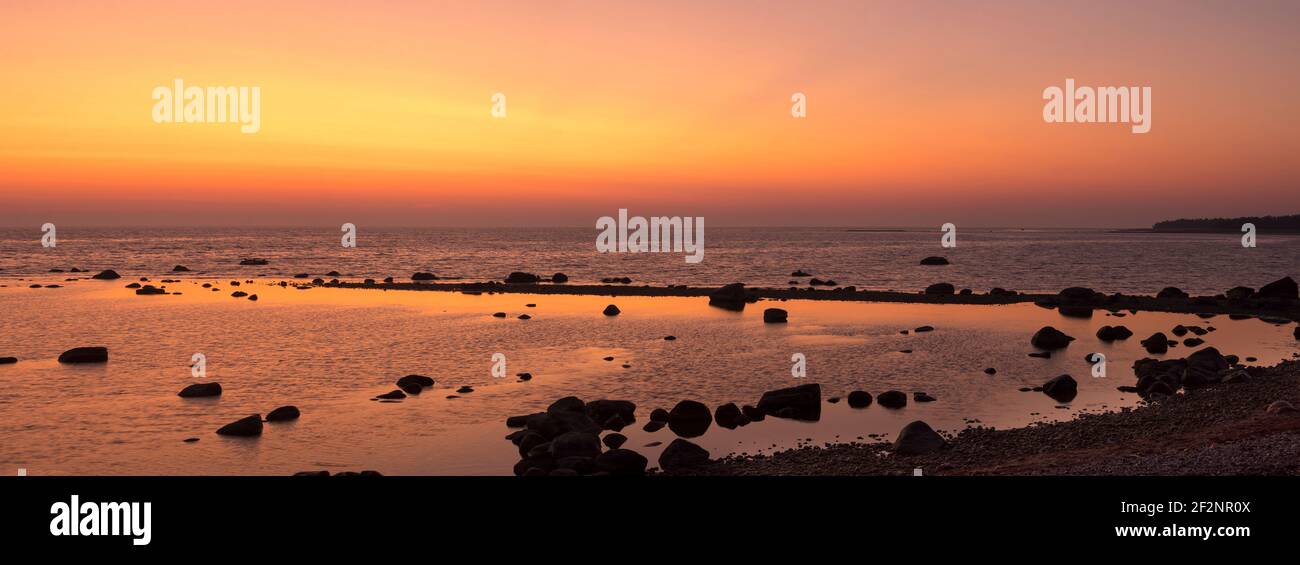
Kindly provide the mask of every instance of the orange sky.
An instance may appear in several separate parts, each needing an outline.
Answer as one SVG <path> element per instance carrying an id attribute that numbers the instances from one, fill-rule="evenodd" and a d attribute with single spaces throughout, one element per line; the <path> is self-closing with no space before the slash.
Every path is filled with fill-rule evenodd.
<path id="1" fill-rule="evenodd" d="M 1300 3 L 1140 2 L 1050 4 L 1046 2 L 307 2 L 102 2 L 5 0 L 0 6 L 0 225 L 38 225 L 46 221 L 93 225 L 186 224 L 587 225 L 623 206 L 634 214 L 706 216 L 712 225 L 1142 226 L 1167 217 L 1300 212 L 1300 136 L 1293 106 L 1300 90 Z M 1085 86 L 1151 86 L 1154 111 L 1152 132 L 1134 136 L 1124 124 L 1044 124 L 1042 90 L 1070 78 Z M 196 86 L 260 86 L 261 130 L 246 136 L 233 124 L 157 124 L 151 118 L 152 90 L 179 77 Z M 789 116 L 794 91 L 808 95 L 808 118 Z M 507 96 L 508 118 L 490 116 L 492 94 Z"/>

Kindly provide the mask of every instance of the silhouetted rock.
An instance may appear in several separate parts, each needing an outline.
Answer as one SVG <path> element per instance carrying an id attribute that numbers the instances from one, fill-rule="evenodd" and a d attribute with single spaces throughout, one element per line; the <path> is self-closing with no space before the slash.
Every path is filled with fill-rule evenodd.
<path id="1" fill-rule="evenodd" d="M 920 265 L 935 266 L 950 265 L 949 261 L 944 257 L 938 256 L 931 256 L 923 259 L 920 261 Z"/>
<path id="2" fill-rule="evenodd" d="M 1042 385 L 1042 392 L 1059 402 L 1068 402 L 1074 399 L 1077 394 L 1077 383 L 1070 375 L 1066 374 L 1055 377 L 1049 380 Z"/>
<path id="3" fill-rule="evenodd" d="M 718 407 L 715 411 L 714 418 L 718 425 L 727 429 L 731 429 L 748 424 L 749 420 L 741 411 L 739 407 L 733 403 L 728 403 Z"/>
<path id="4" fill-rule="evenodd" d="M 224 426 L 218 429 L 216 433 L 220 435 L 239 436 L 247 437 L 261 435 L 263 428 L 261 416 L 256 414 L 235 421 Z"/>
<path id="5" fill-rule="evenodd" d="M 665 427 L 667 423 L 662 421 L 649 421 L 643 426 L 643 430 L 649 433 L 653 433 L 658 431 Z"/>
<path id="6" fill-rule="evenodd" d="M 1257 295 L 1262 298 L 1278 298 L 1292 300 L 1296 300 L 1300 294 L 1298 290 L 1297 283 L 1289 276 L 1282 279 L 1270 283 L 1260 288 Z"/>
<path id="7" fill-rule="evenodd" d="M 913 400 L 917 402 L 933 402 L 937 400 L 937 399 L 930 395 L 924 392 L 913 392 Z"/>
<path id="8" fill-rule="evenodd" d="M 288 405 L 276 408 L 266 415 L 266 421 L 271 422 L 289 421 L 298 419 L 300 416 L 300 411 L 296 406 Z"/>
<path id="9" fill-rule="evenodd" d="M 625 400 L 615 400 L 601 399 L 586 403 L 585 408 L 586 413 L 596 422 L 610 423 L 610 419 L 617 418 L 626 426 L 636 421 L 635 413 L 636 407 L 635 403 Z M 605 429 L 610 429 L 607 424 Z"/>
<path id="10" fill-rule="evenodd" d="M 784 418 L 808 421 L 817 421 L 820 417 L 821 398 L 820 384 L 811 383 L 792 387 L 764 392 L 756 407 L 768 415 Z"/>
<path id="11" fill-rule="evenodd" d="M 108 351 L 106 347 L 80 347 L 68 350 L 61 354 L 57 360 L 61 363 L 100 363 L 108 361 Z"/>
<path id="12" fill-rule="evenodd" d="M 1082 287 L 1069 287 L 1059 292 L 1057 297 L 1061 300 L 1069 303 L 1078 304 L 1084 303 L 1089 304 L 1093 304 L 1099 301 L 1103 296 L 1090 288 Z"/>
<path id="13" fill-rule="evenodd" d="M 1031 339 L 1031 345 L 1038 348 L 1048 350 L 1055 350 L 1067 347 L 1075 338 L 1069 336 L 1051 326 L 1045 326 L 1036 332 Z"/>
<path id="14" fill-rule="evenodd" d="M 1189 298 L 1189 295 L 1185 292 L 1175 287 L 1165 287 L 1156 294 L 1156 298 L 1165 299 L 1184 299 Z"/>
<path id="15" fill-rule="evenodd" d="M 596 470 L 608 473 L 613 476 L 636 476 L 643 475 L 648 464 L 648 460 L 640 454 L 630 450 L 614 447 L 608 451 L 597 456 L 595 460 Z"/>
<path id="16" fill-rule="evenodd" d="M 918 455 L 930 453 L 938 450 L 946 446 L 946 441 L 925 422 L 918 420 L 908 424 L 900 431 L 893 445 L 893 453 L 900 455 Z"/>
<path id="17" fill-rule="evenodd" d="M 189 385 L 178 392 L 178 396 L 186 398 L 210 397 L 222 395 L 222 388 L 220 384 L 215 382 L 199 383 Z"/>
<path id="18" fill-rule="evenodd" d="M 175 265 L 172 270 L 172 272 L 188 272 L 191 270 L 190 269 L 182 265 Z"/>
<path id="19" fill-rule="evenodd" d="M 240 265 L 245 266 L 262 266 L 270 264 L 267 260 L 258 258 L 247 258 L 240 261 Z"/>
<path id="20" fill-rule="evenodd" d="M 920 326 L 911 331 L 917 333 L 921 333 L 930 332 L 934 331 L 934 327 L 927 325 L 923 325 L 925 326 Z"/>
<path id="21" fill-rule="evenodd" d="M 609 304 L 603 311 L 604 316 L 616 316 L 620 314 L 621 310 L 617 306 L 613 304 Z"/>
<path id="22" fill-rule="evenodd" d="M 1133 335 L 1132 331 L 1122 325 L 1118 326 L 1102 326 L 1096 334 L 1097 338 L 1103 341 L 1108 342 L 1127 339 Z"/>
<path id="23" fill-rule="evenodd" d="M 394 400 L 403 399 L 407 397 L 407 396 L 403 391 L 399 390 L 395 390 L 376 396 L 376 398 L 383 400 Z"/>
<path id="24" fill-rule="evenodd" d="M 928 295 L 951 295 L 955 293 L 955 288 L 952 284 L 944 282 L 929 285 L 924 292 Z"/>
<path id="25" fill-rule="evenodd" d="M 607 284 L 631 284 L 632 280 L 628 277 L 609 277 L 607 278 L 602 278 L 600 282 Z"/>
<path id="26" fill-rule="evenodd" d="M 1148 353 L 1155 354 L 1162 354 L 1167 352 L 1169 340 L 1165 334 L 1158 332 L 1141 342 Z"/>
<path id="27" fill-rule="evenodd" d="M 907 402 L 907 397 L 905 393 L 895 390 L 891 390 L 880 394 L 876 398 L 876 402 L 883 407 L 893 409 L 898 409 L 906 406 Z"/>
<path id="28" fill-rule="evenodd" d="M 161 288 L 154 287 L 153 285 L 145 285 L 135 290 L 135 295 L 163 295 L 167 294 L 167 291 Z"/>
<path id="29" fill-rule="evenodd" d="M 423 387 L 432 387 L 435 383 L 434 379 L 423 375 L 411 374 L 400 378 L 396 381 L 396 385 L 404 390 L 409 387 L 413 387 L 418 390 Z"/>
<path id="30" fill-rule="evenodd" d="M 558 272 L 551 276 L 551 281 L 554 283 L 568 283 L 569 278 L 565 273 Z"/>
<path id="31" fill-rule="evenodd" d="M 541 278 L 537 275 L 531 273 L 521 272 L 512 272 L 506 277 L 505 282 L 515 284 L 527 284 L 540 282 Z"/>
<path id="32" fill-rule="evenodd" d="M 554 438 L 550 443 L 550 454 L 556 461 L 568 457 L 594 457 L 600 454 L 601 450 L 598 434 L 574 431 L 564 433 Z"/>
<path id="33" fill-rule="evenodd" d="M 1238 301 L 1247 300 L 1253 297 L 1255 293 L 1254 289 L 1250 287 L 1240 286 L 1229 289 L 1224 295 L 1230 300 Z"/>
<path id="34" fill-rule="evenodd" d="M 768 308 L 764 310 L 763 318 L 765 323 L 786 323 L 787 321 L 788 314 L 786 310 L 778 308 Z"/>
<path id="35" fill-rule="evenodd" d="M 602 443 L 610 449 L 617 449 L 623 445 L 627 441 L 627 437 L 620 433 L 610 433 L 602 438 Z"/>
<path id="36" fill-rule="evenodd" d="M 105 270 L 96 274 L 91 277 L 92 279 L 101 280 L 114 280 L 122 278 L 118 273 L 112 270 Z"/>
<path id="37" fill-rule="evenodd" d="M 15 357 L 0 357 L 0 365 L 17 363 L 18 359 Z"/>
<path id="38" fill-rule="evenodd" d="M 660 408 L 656 408 L 651 412 L 650 417 L 650 421 L 661 422 L 668 422 L 670 418 L 670 414 L 667 410 Z"/>
<path id="39" fill-rule="evenodd" d="M 863 408 L 868 407 L 874 399 L 870 393 L 863 391 L 857 390 L 849 393 L 847 397 L 847 403 L 852 408 Z"/>
<path id="40" fill-rule="evenodd" d="M 804 270 L 797 270 L 792 272 L 790 276 L 795 277 L 808 277 L 812 274 L 802 271 Z"/>
<path id="41" fill-rule="evenodd" d="M 658 459 L 659 468 L 671 472 L 691 469 L 706 464 L 709 460 L 710 455 L 707 450 L 689 441 L 678 438 L 669 444 L 663 451 Z"/>
<path id="42" fill-rule="evenodd" d="M 437 276 L 432 273 L 426 272 L 416 272 L 411 275 L 411 280 L 416 282 L 423 281 L 430 281 L 437 280 Z M 331 276 L 337 276 L 335 275 L 328 275 Z"/>
<path id="43" fill-rule="evenodd" d="M 710 293 L 709 300 L 709 305 L 731 310 L 743 310 L 748 299 L 746 291 L 743 283 L 731 283 L 720 288 Z"/>
<path id="44" fill-rule="evenodd" d="M 249 295 L 245 292 L 241 291 L 236 291 L 232 292 L 231 296 L 236 298 L 240 298 L 248 296 Z"/>
<path id="45" fill-rule="evenodd" d="M 752 405 L 743 405 L 740 410 L 744 416 L 752 422 L 756 422 L 763 421 L 766 416 L 763 411 Z"/>
<path id="46" fill-rule="evenodd" d="M 1183 386 L 1199 386 L 1219 382 L 1221 373 L 1230 367 L 1231 363 L 1215 347 L 1208 347 L 1194 352 L 1186 358 L 1186 366 L 1182 380 Z"/>
<path id="47" fill-rule="evenodd" d="M 1091 318 L 1094 310 L 1093 307 L 1085 305 L 1073 305 L 1063 304 L 1058 307 L 1058 313 L 1063 316 L 1077 318 Z"/>
<path id="48" fill-rule="evenodd" d="M 690 400 L 682 400 L 669 412 L 668 427 L 679 436 L 687 438 L 697 437 L 703 434 L 714 421 L 708 407 L 699 402 Z"/>

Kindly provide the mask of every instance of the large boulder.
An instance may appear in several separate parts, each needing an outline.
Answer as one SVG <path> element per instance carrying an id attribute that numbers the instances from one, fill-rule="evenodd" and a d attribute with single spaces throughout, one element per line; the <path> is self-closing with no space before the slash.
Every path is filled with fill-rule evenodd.
<path id="1" fill-rule="evenodd" d="M 435 383 L 434 379 L 421 375 L 411 374 L 400 378 L 396 381 L 396 385 L 404 390 L 413 387 L 417 389 L 425 387 L 432 387 Z"/>
<path id="2" fill-rule="evenodd" d="M 1146 339 L 1141 341 L 1141 343 L 1148 353 L 1155 354 L 1165 354 L 1168 350 L 1168 338 L 1163 332 L 1157 332 Z"/>
<path id="3" fill-rule="evenodd" d="M 687 470 L 704 464 L 708 462 L 710 455 L 706 449 L 684 439 L 678 438 L 669 444 L 660 455 L 658 459 L 659 467 L 666 471 L 674 471 Z"/>
<path id="4" fill-rule="evenodd" d="M 1039 349 L 1052 350 L 1062 349 L 1068 346 L 1075 338 L 1069 336 L 1051 326 L 1045 326 L 1036 332 L 1031 338 L 1031 345 Z"/>
<path id="5" fill-rule="evenodd" d="M 222 395 L 222 389 L 220 384 L 216 382 L 209 382 L 207 383 L 200 383 L 192 384 L 182 389 L 177 395 L 183 398 L 187 398 L 210 397 Z"/>
<path id="6" fill-rule="evenodd" d="M 1086 287 L 1069 287 L 1059 292 L 1058 297 L 1060 301 L 1076 304 L 1094 304 L 1104 300 L 1104 295 Z"/>
<path id="7" fill-rule="evenodd" d="M 731 310 L 743 310 L 748 299 L 748 296 L 743 283 L 731 283 L 720 288 L 714 291 L 709 294 L 709 305 Z"/>
<path id="8" fill-rule="evenodd" d="M 625 400 L 610 400 L 602 399 L 588 402 L 585 407 L 586 411 L 593 421 L 600 423 L 607 422 L 614 418 L 620 419 L 625 425 L 635 422 L 636 403 Z"/>
<path id="9" fill-rule="evenodd" d="M 649 461 L 640 454 L 630 450 L 616 448 L 596 456 L 595 464 L 598 471 L 602 471 L 614 476 L 634 476 L 643 475 Z"/>
<path id="10" fill-rule="evenodd" d="M 872 403 L 873 399 L 872 395 L 864 391 L 856 390 L 849 393 L 847 397 L 847 403 L 852 408 L 866 408 Z"/>
<path id="11" fill-rule="evenodd" d="M 908 424 L 900 431 L 893 445 L 894 453 L 900 455 L 919 455 L 934 452 L 946 446 L 946 441 L 926 423 L 918 420 Z"/>
<path id="12" fill-rule="evenodd" d="M 1263 286 L 1259 290 L 1257 295 L 1262 298 L 1279 298 L 1292 300 L 1296 300 L 1300 295 L 1300 291 L 1298 291 L 1297 282 L 1288 276 Z"/>
<path id="13" fill-rule="evenodd" d="M 668 425 L 671 431 L 681 437 L 690 438 L 697 437 L 704 434 L 711 425 L 713 421 L 712 415 L 707 406 L 699 402 L 691 400 L 682 400 L 669 413 Z"/>
<path id="14" fill-rule="evenodd" d="M 883 407 L 893 409 L 899 409 L 907 406 L 907 395 L 901 391 L 891 390 L 879 394 L 876 398 L 876 402 Z"/>
<path id="15" fill-rule="evenodd" d="M 792 387 L 764 392 L 756 407 L 768 415 L 784 418 L 807 421 L 816 421 L 820 419 L 821 397 L 819 384 L 811 383 Z"/>
<path id="16" fill-rule="evenodd" d="M 1096 335 L 1101 341 L 1110 342 L 1117 340 L 1124 340 L 1132 336 L 1134 333 L 1125 326 L 1121 325 L 1119 326 L 1102 326 L 1098 331 Z"/>
<path id="17" fill-rule="evenodd" d="M 1255 293 L 1254 288 L 1242 286 L 1237 286 L 1226 291 L 1225 296 L 1230 300 L 1238 301 L 1247 300 L 1253 297 Z"/>
<path id="18" fill-rule="evenodd" d="M 1175 287 L 1165 287 L 1156 294 L 1156 298 L 1165 299 L 1185 299 L 1189 298 L 1189 294 Z"/>
<path id="19" fill-rule="evenodd" d="M 1077 383 L 1070 375 L 1066 374 L 1052 378 L 1042 385 L 1042 392 L 1058 402 L 1068 402 L 1074 399 L 1077 395 Z"/>
<path id="20" fill-rule="evenodd" d="M 727 429 L 733 429 L 750 423 L 748 418 L 744 415 L 739 407 L 733 403 L 728 403 L 718 407 L 715 411 L 714 418 L 718 425 Z"/>
<path id="21" fill-rule="evenodd" d="M 100 363 L 108 361 L 108 351 L 106 347 L 79 347 L 63 352 L 57 360 L 61 363 Z"/>
<path id="22" fill-rule="evenodd" d="M 1196 386 L 1214 383 L 1221 380 L 1220 373 L 1231 367 L 1228 361 L 1215 347 L 1209 347 L 1195 351 L 1186 358 L 1186 365 L 1182 382 L 1183 386 Z"/>
<path id="23" fill-rule="evenodd" d="M 262 420 L 260 415 L 254 414 L 227 424 L 216 431 L 217 434 L 222 435 L 248 437 L 261 435 L 263 428 Z"/>
<path id="24" fill-rule="evenodd" d="M 786 310 L 778 308 L 768 308 L 764 310 L 763 318 L 765 323 L 787 323 L 788 313 Z"/>

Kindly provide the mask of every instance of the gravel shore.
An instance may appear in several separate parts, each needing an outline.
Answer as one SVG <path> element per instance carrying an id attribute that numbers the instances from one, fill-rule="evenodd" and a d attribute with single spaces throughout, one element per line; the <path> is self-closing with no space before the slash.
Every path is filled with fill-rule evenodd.
<path id="1" fill-rule="evenodd" d="M 948 446 L 934 453 L 914 456 L 892 455 L 888 443 L 834 445 L 829 447 L 806 447 L 767 455 L 722 458 L 690 472 L 695 475 L 911 475 L 919 467 L 924 475 L 1300 475 L 1300 412 L 1270 414 L 1265 408 L 1279 399 L 1300 406 L 1300 361 L 1287 361 L 1273 367 L 1258 369 L 1249 381 L 1196 388 L 1132 409 L 1111 413 L 1082 415 L 1074 420 L 1007 430 L 969 428 L 949 437 Z"/>

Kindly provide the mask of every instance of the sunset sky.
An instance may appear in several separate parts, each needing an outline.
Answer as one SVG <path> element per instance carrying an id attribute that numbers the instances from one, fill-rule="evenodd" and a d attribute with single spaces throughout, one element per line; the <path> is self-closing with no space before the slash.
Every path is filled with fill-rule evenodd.
<path id="1" fill-rule="evenodd" d="M 357 225 L 429 226 L 590 225 L 621 207 L 643 215 L 705 216 L 711 225 L 1143 226 L 1172 217 L 1300 213 L 1300 119 L 1300 3 L 1294 2 L 774 2 L 568 2 L 98 1 L 4 0 L 0 16 L 0 226 L 37 226 L 47 221 L 81 225 Z M 1063 86 L 1066 77 L 1088 86 L 1151 86 L 1154 112 L 1151 133 L 1136 135 L 1121 124 L 1046 124 L 1042 118 L 1044 87 Z M 260 86 L 261 130 L 245 136 L 235 124 L 157 124 L 151 119 L 152 91 L 180 77 L 191 86 Z M 791 118 L 791 94 L 807 94 L 808 118 Z M 491 96 L 506 94 L 508 117 L 493 119 Z"/>

